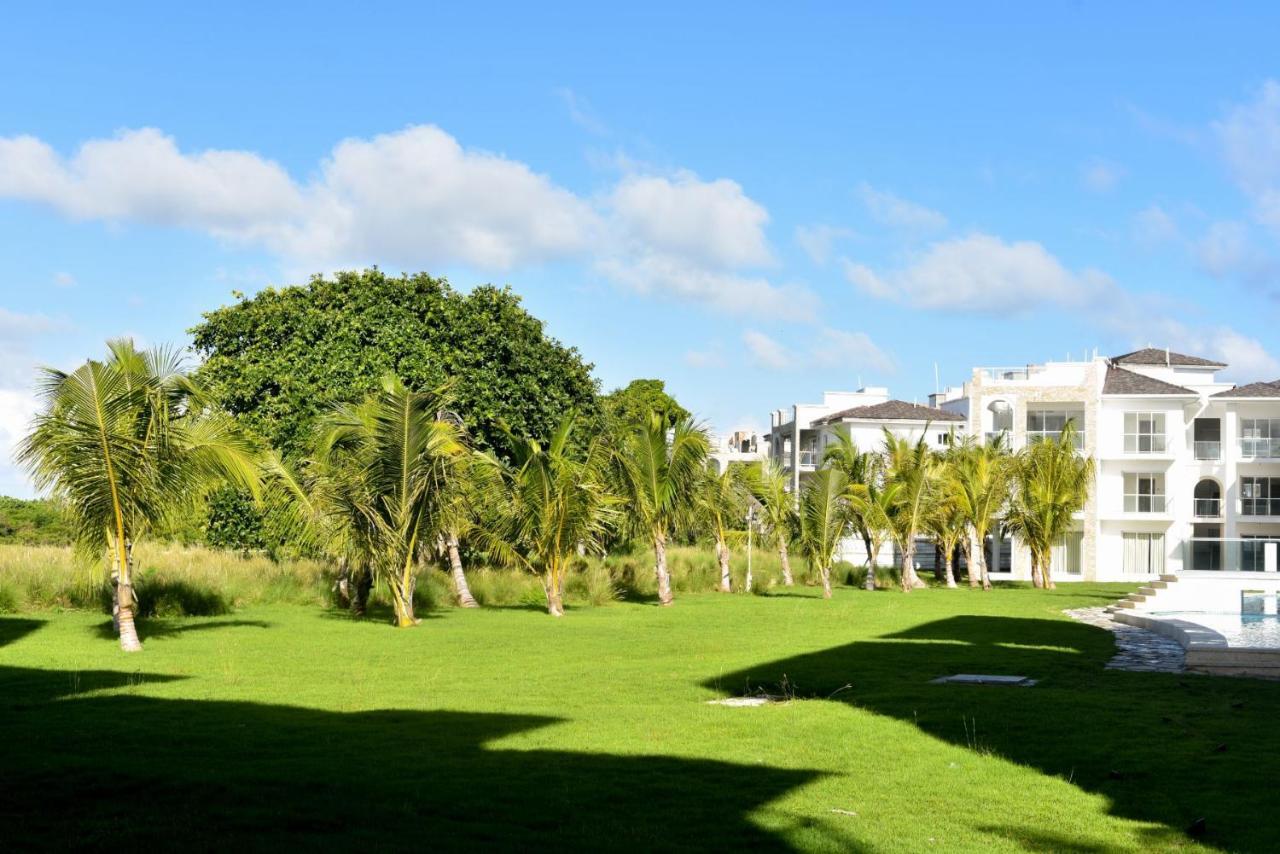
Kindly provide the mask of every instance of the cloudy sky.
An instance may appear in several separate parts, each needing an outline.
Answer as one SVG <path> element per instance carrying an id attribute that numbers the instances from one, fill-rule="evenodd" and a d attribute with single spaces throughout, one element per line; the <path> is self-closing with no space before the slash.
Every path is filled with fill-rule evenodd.
<path id="1" fill-rule="evenodd" d="M 766 425 L 769 409 L 861 384 L 884 384 L 906 400 L 932 392 L 936 362 L 944 383 L 964 380 L 970 367 L 1119 352 L 1149 343 L 1229 360 L 1236 380 L 1280 378 L 1275 329 L 1280 283 L 1280 12 L 1271 7 L 1146 4 L 931 4 L 852 10 L 845 4 L 565 4 L 504 7 L 336 4 L 330 7 L 221 3 L 202 11 L 136 4 L 129 14 L 87 4 L 77 11 L 8 10 L 0 45 L 0 493 L 30 493 L 7 454 L 32 412 L 32 366 L 76 364 L 114 335 L 181 344 L 202 312 L 261 288 L 352 265 L 434 272 L 465 289 L 479 282 L 510 283 L 558 338 L 581 349 L 608 389 L 640 375 L 664 378 L 682 402 L 720 429 Z"/>

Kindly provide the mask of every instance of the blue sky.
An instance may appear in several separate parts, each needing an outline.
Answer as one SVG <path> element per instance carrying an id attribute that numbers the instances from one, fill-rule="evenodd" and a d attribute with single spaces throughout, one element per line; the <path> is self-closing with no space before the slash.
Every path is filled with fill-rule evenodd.
<path id="1" fill-rule="evenodd" d="M 964 380 L 970 367 L 1123 351 L 1150 343 L 1227 359 L 1239 380 L 1280 378 L 1274 335 L 1280 270 L 1280 72 L 1274 44 L 1280 12 L 1263 4 L 1214 11 L 1202 4 L 932 4 L 853 8 L 848 4 L 689 4 L 505 6 L 222 4 L 197 9 L 135 3 L 127 13 L 87 4 L 76 10 L 9 9 L 0 39 L 0 450 L 5 453 L 31 412 L 32 364 L 74 365 L 116 334 L 180 344 L 201 312 L 229 301 L 231 291 L 304 280 L 307 273 L 368 264 L 447 275 L 456 286 L 510 282 L 557 338 L 581 348 L 607 389 L 639 376 L 663 377 L 682 402 L 720 429 L 766 424 L 769 409 L 858 384 L 884 384 L 906 400 L 932 392 L 937 361 L 944 383 Z M 0 492 L 28 493 L 23 476 L 0 460 Z"/>

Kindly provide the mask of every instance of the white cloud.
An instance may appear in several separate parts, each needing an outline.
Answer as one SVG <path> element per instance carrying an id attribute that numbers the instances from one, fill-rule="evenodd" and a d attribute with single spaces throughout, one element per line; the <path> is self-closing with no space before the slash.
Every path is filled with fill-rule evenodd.
<path id="1" fill-rule="evenodd" d="M 568 87 L 560 87 L 555 90 L 555 94 L 562 100 L 572 122 L 584 130 L 594 135 L 605 136 L 609 135 L 609 129 L 602 121 L 598 119 L 585 99 Z"/>
<path id="2" fill-rule="evenodd" d="M 701 302 L 720 310 L 804 318 L 813 316 L 817 297 L 799 285 L 777 285 L 755 271 L 775 263 L 765 231 L 769 213 L 733 180 L 702 180 L 688 171 L 667 175 L 627 173 L 612 187 L 592 199 L 582 198 L 520 162 L 498 154 L 466 148 L 438 126 L 420 125 L 366 139 L 341 140 L 308 182 L 297 182 L 279 165 L 252 152 L 217 150 L 183 153 L 172 138 L 155 129 L 128 130 L 108 139 L 89 140 L 68 158 L 31 136 L 0 138 L 0 197 L 40 202 L 72 218 L 168 225 L 202 231 L 220 239 L 264 247 L 298 270 L 321 270 L 374 263 L 407 269 L 462 264 L 488 271 L 505 271 L 524 264 L 566 260 L 590 263 L 620 284 L 639 291 Z"/>
<path id="3" fill-rule="evenodd" d="M 1234 278 L 1255 284 L 1272 283 L 1280 276 L 1280 263 L 1256 244 L 1247 225 L 1241 222 L 1221 221 L 1212 224 L 1203 236 L 1193 245 L 1192 250 L 1198 266 L 1205 272 L 1218 278 Z"/>
<path id="4" fill-rule="evenodd" d="M 1280 82 L 1270 80 L 1263 84 L 1255 101 L 1234 107 L 1212 127 L 1237 185 L 1253 201 L 1255 217 L 1262 223 L 1280 233 Z"/>
<path id="5" fill-rule="evenodd" d="M 1028 241 L 1008 243 L 995 236 L 980 234 L 935 243 L 905 268 L 881 274 L 866 266 L 845 259 L 845 274 L 851 283 L 868 295 L 921 308 L 1007 313 L 1046 304 L 1082 307 L 1113 287 L 1109 278 L 1097 270 L 1069 271 L 1039 243 Z"/>
<path id="6" fill-rule="evenodd" d="M 750 359 L 756 366 L 777 370 L 782 370 L 791 367 L 794 363 L 793 355 L 779 342 L 765 334 L 756 330 L 749 330 L 743 332 L 742 339 L 747 348 Z"/>
<path id="7" fill-rule="evenodd" d="M 16 389 L 0 388 L 0 495 L 30 497 L 34 491 L 26 475 L 13 459 L 18 444 L 26 434 L 37 410 L 37 401 L 30 392 Z"/>
<path id="8" fill-rule="evenodd" d="M 1132 228 L 1133 237 L 1141 246 L 1150 247 L 1178 240 L 1180 236 L 1180 230 L 1176 219 L 1161 206 L 1154 204 L 1149 206 L 1135 215 Z"/>
<path id="9" fill-rule="evenodd" d="M 628 176 L 614 189 L 608 202 L 609 209 L 626 238 L 637 241 L 655 252 L 715 267 L 762 267 L 772 264 L 773 256 L 763 230 L 769 218 L 764 207 L 748 197 L 737 183 L 726 179 L 703 181 L 689 173 L 682 173 L 674 179 L 660 176 Z"/>
<path id="10" fill-rule="evenodd" d="M 833 244 L 837 241 L 856 237 L 857 233 L 851 229 L 823 224 L 797 226 L 795 230 L 795 241 L 817 265 L 824 265 L 830 260 Z"/>
<path id="11" fill-rule="evenodd" d="M 812 350 L 812 358 L 815 363 L 828 367 L 845 367 L 852 366 L 865 367 L 880 373 L 893 373 L 896 369 L 895 361 L 873 341 L 869 335 L 864 332 L 851 332 L 829 328 L 822 328 Z"/>
<path id="12" fill-rule="evenodd" d="M 75 286 L 77 282 L 76 278 L 73 274 L 63 271 L 55 273 L 52 280 L 54 285 L 61 288 L 67 288 Z"/>
<path id="13" fill-rule="evenodd" d="M 742 336 L 750 361 L 756 366 L 773 370 L 787 370 L 808 367 L 859 369 L 882 373 L 891 373 L 896 370 L 895 361 L 864 332 L 852 332 L 822 326 L 804 348 L 792 348 L 757 330 L 746 330 Z"/>
<path id="14" fill-rule="evenodd" d="M 1125 174 L 1124 170 L 1119 166 L 1103 161 L 1094 161 L 1081 167 L 1080 173 L 1082 183 L 1088 190 L 1098 193 L 1105 193 L 1111 191 Z"/>
<path id="15" fill-rule="evenodd" d="M 934 230 L 946 228 L 948 220 L 942 213 L 902 198 L 890 192 L 878 190 L 863 182 L 858 189 L 859 194 L 873 219 L 882 224 L 897 227 L 922 230 Z"/>
<path id="16" fill-rule="evenodd" d="M 295 182 L 282 167 L 251 152 L 215 150 L 183 154 L 172 138 L 154 129 L 125 131 L 110 139 L 88 141 L 70 158 L 63 159 L 47 145 L 31 137 L 0 138 L 0 196 L 44 203 L 71 217 L 116 222 L 131 221 L 199 229 L 223 239 L 260 244 L 300 263 L 325 265 L 347 261 L 409 263 L 428 257 L 435 263 L 464 263 L 503 271 L 518 263 L 552 258 L 583 249 L 596 217 L 589 205 L 521 163 L 490 153 L 464 149 L 454 138 L 435 126 L 415 126 L 396 133 L 341 141 L 322 164 L 319 177 L 304 186 Z"/>

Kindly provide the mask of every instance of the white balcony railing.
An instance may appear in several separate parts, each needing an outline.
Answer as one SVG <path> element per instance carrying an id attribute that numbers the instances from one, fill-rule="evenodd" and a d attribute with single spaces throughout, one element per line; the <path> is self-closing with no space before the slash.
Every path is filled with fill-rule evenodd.
<path id="1" fill-rule="evenodd" d="M 1013 381 L 1028 380 L 1032 373 L 1032 368 L 1024 366 L 1022 367 L 981 367 L 976 369 L 985 379 L 996 381 Z"/>
<path id="2" fill-rule="evenodd" d="M 815 449 L 803 449 L 799 451 L 799 465 L 802 467 L 816 467 L 820 460 L 819 452 Z"/>
<path id="3" fill-rule="evenodd" d="M 1166 437 L 1160 434 L 1138 433 L 1124 434 L 1124 453 L 1129 454 L 1164 454 L 1167 449 Z"/>
<path id="4" fill-rule="evenodd" d="M 1280 438 L 1240 438 L 1239 443 L 1240 457 L 1247 459 L 1280 459 Z"/>
<path id="5" fill-rule="evenodd" d="M 1124 513 L 1164 513 L 1166 508 L 1166 499 L 1164 495 L 1142 494 L 1125 494 L 1124 499 Z"/>
<path id="6" fill-rule="evenodd" d="M 1194 501 L 1194 516 L 1201 518 L 1215 518 L 1221 516 L 1221 500 L 1217 498 L 1196 498 Z"/>
<path id="7" fill-rule="evenodd" d="M 1221 442 L 1216 440 L 1212 441 L 1200 441 L 1198 440 L 1194 442 L 1194 455 L 1196 460 L 1205 461 L 1216 461 L 1221 459 Z"/>

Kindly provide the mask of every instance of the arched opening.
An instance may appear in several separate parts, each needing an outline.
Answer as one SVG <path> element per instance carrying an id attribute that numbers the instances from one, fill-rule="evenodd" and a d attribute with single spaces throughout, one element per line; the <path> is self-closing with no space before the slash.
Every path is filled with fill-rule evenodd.
<path id="1" fill-rule="evenodd" d="M 1197 483 L 1193 491 L 1194 507 L 1194 515 L 1199 518 L 1217 518 L 1221 516 L 1221 489 L 1218 483 L 1211 479 L 1203 479 Z"/>

